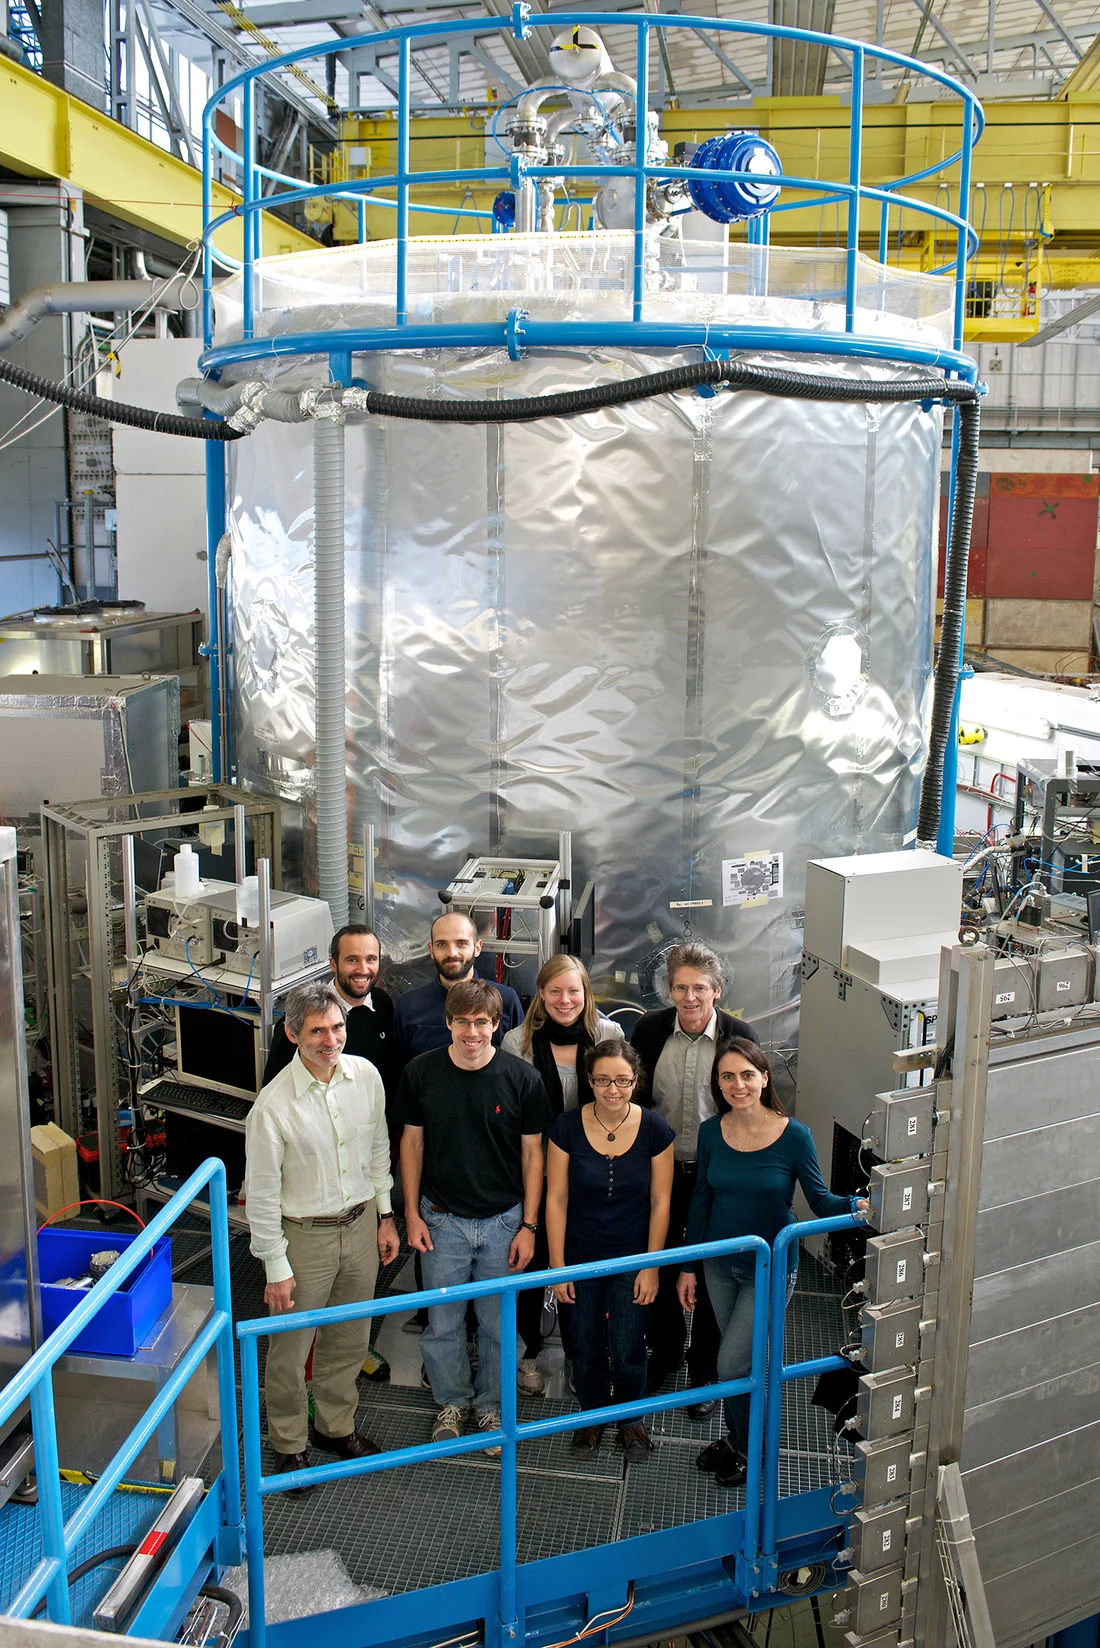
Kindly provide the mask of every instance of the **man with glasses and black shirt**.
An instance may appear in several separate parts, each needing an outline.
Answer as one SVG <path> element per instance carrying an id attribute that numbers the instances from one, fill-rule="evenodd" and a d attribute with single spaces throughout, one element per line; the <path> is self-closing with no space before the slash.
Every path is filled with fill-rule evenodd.
<path id="1" fill-rule="evenodd" d="M 501 992 L 486 981 L 474 977 L 453 985 L 444 1005 L 451 1044 L 415 1057 L 405 1070 L 397 1100 L 398 1119 L 402 1122 L 401 1161 L 408 1243 L 421 1256 L 424 1288 L 454 1287 L 523 1270 L 532 1260 L 543 1181 L 543 1136 L 553 1120 L 542 1080 L 529 1064 L 493 1046 L 501 1015 Z M 476 1301 L 480 1354 L 475 1376 L 471 1374 L 464 1333 L 465 1301 L 432 1306 L 421 1342 L 422 1357 L 439 1411 L 432 1432 L 433 1442 L 462 1436 L 472 1404 L 479 1430 L 493 1432 L 500 1426 L 501 1355 L 499 1299 L 485 1298 Z M 484 1452 L 499 1456 L 500 1445 L 490 1444 Z"/>
<path id="2" fill-rule="evenodd" d="M 675 1136 L 673 1185 L 666 1247 L 680 1247 L 686 1240 L 687 1215 L 695 1182 L 697 1133 L 700 1124 L 714 1114 L 710 1079 L 717 1039 L 736 1036 L 758 1043 L 754 1028 L 718 1007 L 724 980 L 719 958 L 701 943 L 685 942 L 669 952 L 666 965 L 672 1007 L 647 1013 L 637 1022 L 630 1041 L 644 1064 L 651 1103 L 672 1128 Z M 647 1334 L 650 1346 L 649 1389 L 654 1392 L 682 1366 L 688 1333 L 676 1291 L 677 1271 L 666 1267 L 661 1269 L 658 1296 L 651 1308 Z M 691 1342 L 687 1354 L 690 1387 L 695 1388 L 715 1383 L 720 1336 L 706 1290 L 697 1283 Z M 687 1408 L 688 1416 L 701 1421 L 715 1409 L 713 1400 Z"/>

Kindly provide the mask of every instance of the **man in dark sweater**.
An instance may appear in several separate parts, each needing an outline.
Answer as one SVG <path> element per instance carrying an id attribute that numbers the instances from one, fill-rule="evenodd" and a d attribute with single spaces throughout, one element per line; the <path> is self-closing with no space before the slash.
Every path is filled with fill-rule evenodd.
<path id="1" fill-rule="evenodd" d="M 675 1132 L 672 1198 L 666 1247 L 682 1246 L 686 1240 L 687 1216 L 696 1177 L 696 1141 L 700 1123 L 715 1113 L 710 1087 L 715 1045 L 724 1037 L 739 1036 L 757 1043 L 756 1030 L 718 1007 L 724 979 L 719 958 L 704 945 L 688 942 L 673 948 L 666 961 L 672 1007 L 647 1013 L 636 1023 L 631 1040 L 645 1067 L 650 1104 L 663 1116 Z M 661 1270 L 658 1296 L 651 1308 L 647 1335 L 650 1347 L 649 1388 L 655 1392 L 683 1363 L 687 1331 L 676 1291 L 677 1272 L 666 1267 Z M 688 1364 L 690 1386 L 697 1387 L 715 1382 L 719 1334 L 704 1283 L 697 1287 Z M 689 1418 L 702 1420 L 715 1409 L 715 1401 L 688 1407 Z"/>
<path id="2" fill-rule="evenodd" d="M 525 1061 L 495 1048 L 493 1038 L 502 1014 L 499 989 L 473 977 L 452 987 L 445 1006 L 452 1044 L 414 1057 L 403 1074 L 397 1102 L 398 1119 L 402 1122 L 401 1160 L 408 1244 L 421 1255 L 425 1288 L 455 1287 L 525 1269 L 532 1259 L 543 1180 L 543 1136 L 553 1118 L 541 1078 Z M 497 1297 L 477 1300 L 479 1358 L 476 1376 L 472 1381 L 463 1328 L 466 1306 L 463 1300 L 431 1307 L 421 1342 L 423 1360 L 439 1410 L 431 1440 L 450 1440 L 463 1433 L 471 1402 L 480 1431 L 497 1431 L 500 1423 L 501 1377 L 500 1311 Z M 501 1446 L 491 1442 L 484 1451 L 496 1457 Z"/>
<path id="3" fill-rule="evenodd" d="M 454 984 L 474 977 L 474 963 L 481 950 L 481 942 L 475 922 L 466 913 L 448 912 L 436 917 L 430 929 L 428 951 L 436 970 L 436 978 L 407 992 L 398 998 L 395 1013 L 395 1030 L 398 1059 L 402 1068 L 412 1058 L 427 1051 L 451 1046 L 451 1036 L 446 1022 L 444 1008 L 448 992 Z M 501 1013 L 493 1039 L 498 1048 L 505 1033 L 522 1022 L 524 1015 L 519 997 L 514 989 L 503 983 L 495 986 L 501 1000 Z"/>
<path id="4" fill-rule="evenodd" d="M 381 963 L 380 943 L 376 935 L 364 924 L 348 924 L 335 933 L 330 946 L 330 966 L 336 991 L 347 1010 L 345 1054 L 365 1058 L 379 1071 L 390 1108 L 398 1074 L 394 1030 L 394 1004 L 389 994 L 375 986 Z M 274 1030 L 263 1076 L 264 1087 L 293 1060 L 295 1051 L 281 1020 Z"/>

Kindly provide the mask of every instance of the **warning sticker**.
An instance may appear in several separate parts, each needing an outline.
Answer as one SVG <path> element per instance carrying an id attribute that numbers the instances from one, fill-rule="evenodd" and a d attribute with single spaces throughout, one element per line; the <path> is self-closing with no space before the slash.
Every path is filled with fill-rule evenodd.
<path id="1" fill-rule="evenodd" d="M 783 897 L 783 854 L 760 852 L 722 862 L 723 906 L 759 906 Z"/>

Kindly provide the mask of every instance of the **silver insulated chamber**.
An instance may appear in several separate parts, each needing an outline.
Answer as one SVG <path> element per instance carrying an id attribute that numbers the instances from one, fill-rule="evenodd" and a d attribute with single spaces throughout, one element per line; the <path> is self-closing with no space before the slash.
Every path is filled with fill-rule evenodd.
<path id="1" fill-rule="evenodd" d="M 759 1015 L 796 995 L 806 859 L 903 847 L 913 835 L 932 657 L 934 512 L 937 504 L 941 414 L 917 405 L 872 407 L 695 391 L 577 417 L 504 427 L 375 420 L 347 425 L 347 758 L 352 841 L 377 825 L 378 927 L 395 962 L 421 955 L 437 892 L 471 852 L 545 852 L 560 827 L 574 830 L 574 884 L 596 881 L 597 963 L 605 995 L 654 1003 L 664 949 L 686 928 L 721 952 L 732 974 L 726 1004 Z M 236 647 L 236 753 L 243 781 L 311 807 L 313 767 L 312 429 L 268 422 L 232 449 L 232 607 Z M 572 256 L 593 278 L 563 281 L 560 241 L 539 236 L 538 258 L 522 237 L 417 246 L 412 310 L 418 319 L 502 317 L 518 297 L 543 318 L 627 318 L 607 262 L 615 236 L 592 235 Z M 699 355 L 562 348 L 511 361 L 503 352 L 440 351 L 355 356 L 354 373 L 387 392 L 443 398 L 536 395 L 652 372 Z M 697 321 L 704 314 L 827 333 L 843 326 L 822 261 L 771 252 L 770 297 L 752 296 L 748 277 L 715 294 L 702 274 L 655 272 L 659 318 Z M 334 252 L 332 289 L 313 277 L 314 257 L 265 276 L 260 332 L 371 323 L 388 300 L 382 247 Z M 949 284 L 868 267 L 858 330 L 940 340 Z M 777 352 L 758 361 L 851 376 L 911 377 L 912 367 Z M 264 375 L 285 387 L 325 381 L 319 362 L 296 362 Z M 218 342 L 233 334 L 234 312 L 222 298 Z"/>

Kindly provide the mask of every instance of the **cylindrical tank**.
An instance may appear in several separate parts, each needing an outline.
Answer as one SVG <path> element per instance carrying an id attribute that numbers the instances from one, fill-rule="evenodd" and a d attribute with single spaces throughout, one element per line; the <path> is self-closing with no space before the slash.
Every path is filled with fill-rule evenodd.
<path id="1" fill-rule="evenodd" d="M 574 831 L 574 886 L 596 882 L 597 962 L 607 993 L 652 1004 L 662 950 L 686 930 L 717 949 L 731 970 L 726 1004 L 758 1015 L 796 996 L 806 859 L 900 848 L 912 839 L 932 657 L 933 525 L 939 493 L 940 412 L 918 405 L 825 404 L 745 393 L 687 393 L 576 417 L 516 425 L 459 425 L 377 419 L 347 425 L 347 761 L 353 842 L 369 820 L 378 826 L 378 927 L 396 962 L 421 954 L 437 894 L 470 852 L 546 853 L 562 827 Z M 267 423 L 232 451 L 233 624 L 239 777 L 309 807 L 314 774 L 311 428 Z M 388 392 L 437 398 L 536 395 L 644 373 L 696 356 L 569 348 L 511 361 L 502 351 L 443 350 L 354 356 L 353 374 Z M 863 377 L 912 376 L 904 365 L 803 357 L 804 368 Z M 294 362 L 275 382 L 324 381 L 318 362 Z M 663 298 L 693 320 L 702 300 L 682 291 Z M 803 302 L 807 326 L 827 329 L 820 302 Z M 765 364 L 790 366 L 789 355 L 758 356 Z M 569 301 L 583 315 L 584 290 Z"/>

